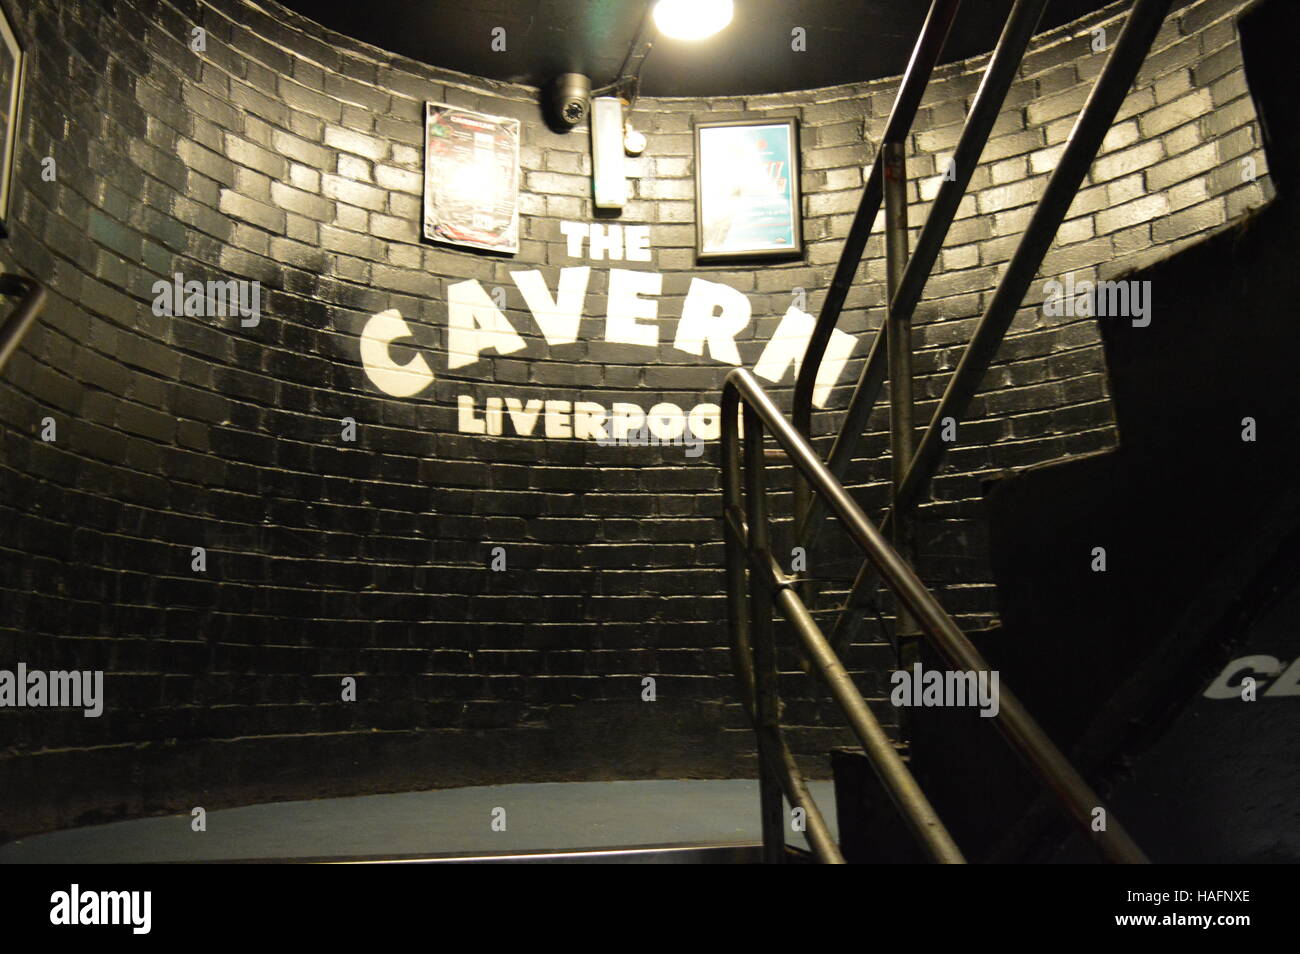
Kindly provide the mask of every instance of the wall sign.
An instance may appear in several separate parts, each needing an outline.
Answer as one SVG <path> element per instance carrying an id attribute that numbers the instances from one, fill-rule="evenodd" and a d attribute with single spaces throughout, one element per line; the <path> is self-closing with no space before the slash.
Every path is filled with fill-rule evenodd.
<path id="1" fill-rule="evenodd" d="M 20 129 L 19 112 L 21 102 L 24 56 L 4 10 L 0 7 L 0 136 L 4 137 L 0 143 L 0 236 L 8 235 L 7 226 L 11 201 L 11 181 L 17 141 Z"/>
<path id="2" fill-rule="evenodd" d="M 700 260 L 800 255 L 802 250 L 797 121 L 793 118 L 758 121 L 704 122 L 695 125 L 697 256 Z"/>
<path id="3" fill-rule="evenodd" d="M 426 238 L 450 244 L 509 253 L 517 253 L 519 232 L 518 199 L 520 121 L 438 104 L 426 103 L 424 211 L 423 233 Z"/>
<path id="4" fill-rule="evenodd" d="M 507 315 L 504 287 L 490 291 L 475 279 L 446 285 L 445 351 L 440 355 L 410 349 L 416 333 L 395 307 L 369 316 L 359 336 L 361 366 L 373 387 L 392 397 L 413 397 L 431 390 L 439 370 L 490 369 L 494 356 L 515 355 L 543 361 L 555 351 L 562 360 L 574 360 L 583 343 L 594 340 L 641 349 L 647 363 L 668 359 L 679 364 L 683 355 L 731 366 L 743 365 L 738 343 L 751 339 L 755 317 L 750 299 L 740 289 L 693 276 L 678 314 L 667 314 L 659 307 L 664 275 L 636 265 L 652 261 L 650 226 L 565 221 L 560 223 L 568 259 L 611 264 L 604 276 L 589 264 L 566 265 L 547 274 L 533 267 L 508 274 L 529 321 Z M 556 388 L 532 391 L 487 382 L 490 394 L 468 382 L 456 397 L 458 431 L 489 436 L 534 436 L 621 443 L 644 425 L 659 440 L 673 441 L 687 432 L 704 441 L 719 439 L 720 415 L 715 392 L 693 407 L 661 402 L 647 408 L 625 401 L 603 403 L 601 394 L 559 397 Z M 816 320 L 793 303 L 780 316 L 751 369 L 757 377 L 773 384 L 793 383 Z M 859 339 L 835 328 L 816 378 L 812 401 L 817 408 L 825 407 Z M 589 296 L 604 305 L 604 313 L 588 314 Z M 391 346 L 401 344 L 408 357 L 400 361 Z"/>

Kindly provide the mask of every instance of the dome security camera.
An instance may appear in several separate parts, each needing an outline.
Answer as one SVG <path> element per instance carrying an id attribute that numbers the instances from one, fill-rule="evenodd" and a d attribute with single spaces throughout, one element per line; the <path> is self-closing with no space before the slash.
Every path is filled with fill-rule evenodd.
<path id="1" fill-rule="evenodd" d="M 589 77 L 574 72 L 559 75 L 552 85 L 548 99 L 549 110 L 555 123 L 562 128 L 572 128 L 578 126 L 588 117 L 591 87 Z"/>

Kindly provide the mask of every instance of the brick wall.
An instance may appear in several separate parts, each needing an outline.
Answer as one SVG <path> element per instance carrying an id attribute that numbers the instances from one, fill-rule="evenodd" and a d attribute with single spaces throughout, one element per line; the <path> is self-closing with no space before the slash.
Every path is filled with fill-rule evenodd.
<path id="1" fill-rule="evenodd" d="M 387 56 L 267 3 L 3 1 L 30 55 L 13 209 L 0 263 L 44 279 L 53 293 L 44 317 L 0 382 L 0 583 L 4 587 L 0 667 L 105 669 L 107 712 L 96 720 L 66 710 L 0 709 L 7 834 L 106 817 L 261 799 L 510 780 L 752 773 L 752 738 L 735 704 L 724 632 L 715 445 L 693 460 L 679 447 L 607 447 L 576 439 L 462 433 L 456 398 L 514 397 L 689 407 L 715 399 L 728 366 L 670 346 L 693 277 L 726 284 L 749 297 L 754 319 L 736 339 L 742 363 L 752 368 L 799 288 L 817 312 L 894 95 L 894 80 L 754 98 L 640 100 L 632 118 L 650 139 L 643 158 L 629 160 L 633 197 L 619 222 L 650 225 L 650 263 L 591 262 L 569 258 L 560 222 L 593 220 L 586 134 L 548 131 L 529 88 L 480 81 Z M 1200 0 L 1171 17 L 1042 273 L 1112 276 L 1191 241 L 1268 199 L 1269 184 L 1231 20 L 1240 0 Z M 1116 445 L 1095 321 L 1043 317 L 1035 288 L 924 509 L 921 572 L 965 625 L 979 626 L 995 612 L 979 504 L 982 475 Z M 1126 3 L 1036 40 L 916 315 L 921 416 L 933 408 L 1105 57 L 1090 50 L 1095 26 L 1117 36 Z M 754 268 L 694 264 L 692 120 L 757 114 L 801 118 L 806 261 Z M 513 258 L 481 256 L 418 240 L 424 102 L 446 102 L 523 121 L 522 248 Z M 939 69 L 909 143 L 913 223 L 918 229 L 986 60 Z M 504 313 L 526 347 L 451 370 L 446 358 L 448 285 L 472 279 L 506 292 Z M 233 319 L 155 317 L 153 283 L 179 271 L 188 279 L 260 281 L 263 317 L 255 328 Z M 415 397 L 387 397 L 362 372 L 358 338 L 369 316 L 392 307 L 411 325 L 414 343 L 392 348 L 395 361 L 424 355 L 437 379 Z M 560 267 L 594 265 L 578 342 L 547 346 L 510 273 L 539 268 L 553 291 Z M 657 349 L 602 341 L 608 273 L 617 266 L 662 272 Z M 788 717 L 801 753 L 818 753 L 844 736 L 801 678 L 790 677 Z M 885 263 L 875 238 L 839 327 L 856 336 L 879 324 Z M 884 418 L 878 414 L 850 477 L 865 503 L 880 505 L 888 467 Z M 815 426 L 829 435 L 868 347 L 862 339 Z M 358 678 L 357 702 L 340 700 L 345 676 Z M 192 547 L 207 548 L 207 571 L 192 570 Z M 1240 159 L 1255 159 L 1260 180 L 1243 180 Z M 642 701 L 644 677 L 656 677 L 657 701 Z M 505 548 L 506 571 L 489 569 L 495 546 Z M 206 51 L 189 48 L 194 27 L 206 30 Z M 355 443 L 340 437 L 346 417 L 358 423 Z M 39 439 L 45 417 L 55 421 L 56 439 Z M 773 390 L 788 403 L 790 373 Z M 821 566 L 843 555 L 832 540 Z"/>

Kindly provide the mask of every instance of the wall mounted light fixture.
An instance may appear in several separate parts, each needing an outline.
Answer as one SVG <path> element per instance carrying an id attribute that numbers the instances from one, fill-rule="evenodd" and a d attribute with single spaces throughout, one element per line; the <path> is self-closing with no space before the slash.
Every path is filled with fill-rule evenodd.
<path id="1" fill-rule="evenodd" d="M 591 136 L 594 201 L 598 210 L 622 210 L 627 198 L 627 181 L 624 164 L 625 132 L 623 101 L 617 96 L 594 97 L 592 104 Z"/>
<path id="2" fill-rule="evenodd" d="M 609 85 L 590 92 L 594 203 L 598 210 L 622 210 L 627 198 L 627 185 L 623 160 L 624 154 L 639 156 L 646 147 L 646 137 L 632 126 L 630 112 L 636 100 L 640 70 L 653 45 L 656 32 L 678 39 L 698 40 L 713 35 L 730 23 L 734 12 L 733 0 L 659 0 L 644 13 L 636 35 L 615 81 Z M 557 109 L 563 104 L 556 104 L 552 108 Z"/>

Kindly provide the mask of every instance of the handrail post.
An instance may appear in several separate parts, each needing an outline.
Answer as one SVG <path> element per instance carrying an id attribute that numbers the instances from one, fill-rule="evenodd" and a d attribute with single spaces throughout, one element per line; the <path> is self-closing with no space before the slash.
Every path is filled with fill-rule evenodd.
<path id="1" fill-rule="evenodd" d="M 749 718 L 753 719 L 755 684 L 746 595 L 747 582 L 745 549 L 746 543 L 737 524 L 742 514 L 741 452 L 738 428 L 723 425 L 722 430 L 723 525 L 727 582 L 727 598 L 731 653 L 743 705 Z M 722 415 L 729 415 L 733 424 L 737 419 L 739 407 L 732 391 L 723 397 Z"/>
<path id="2" fill-rule="evenodd" d="M 773 595 L 766 583 L 758 574 L 750 573 L 750 616 L 755 682 L 755 707 L 754 720 L 760 760 L 760 807 L 764 863 L 784 863 L 785 853 L 782 790 L 774 762 L 779 756 L 779 696 L 773 620 Z M 769 510 L 765 484 L 764 427 L 758 415 L 746 402 L 744 406 L 745 500 L 749 551 L 770 555 Z"/>
<path id="3" fill-rule="evenodd" d="M 754 666 L 746 601 L 748 536 L 742 504 L 742 477 L 739 426 L 739 392 L 733 388 L 724 390 L 722 401 L 722 456 L 725 546 L 730 644 L 743 707 L 759 737 Z M 821 813 L 800 774 L 793 755 L 779 734 L 773 743 L 765 750 L 760 743 L 760 794 L 763 790 L 764 766 L 771 766 L 790 803 L 802 807 L 806 813 L 806 835 L 816 857 L 824 863 L 843 864 L 844 860 Z M 773 799 L 770 792 L 765 796 L 769 802 Z M 782 829 L 781 840 L 783 850 L 784 834 Z"/>
<path id="4" fill-rule="evenodd" d="M 1018 73 L 1025 52 L 1048 0 L 1016 0 L 970 107 L 960 137 L 931 206 L 898 288 L 889 294 L 888 308 L 911 316 L 930 277 L 962 199 L 973 176 L 1007 94 Z M 862 437 L 884 380 L 882 347 L 878 335 L 867 357 L 826 463 L 836 478 L 843 479 L 858 440 Z M 799 516 L 809 530 L 800 545 L 811 547 L 815 539 L 815 528 L 826 513 L 815 498 L 810 512 Z"/>
<path id="5" fill-rule="evenodd" d="M 909 313 L 890 307 L 885 324 L 890 386 L 890 434 L 893 489 L 896 495 L 912 456 L 914 441 L 914 422 L 911 326 Z M 887 264 L 887 293 L 889 302 L 893 301 L 906 269 L 908 254 L 908 205 L 905 143 L 901 141 L 885 142 L 883 149 L 885 184 L 885 240 Z M 895 600 L 895 647 L 901 669 L 909 671 L 917 656 L 918 627 L 901 601 Z M 893 537 L 894 547 L 910 562 L 913 555 L 911 523 L 899 520 L 895 523 Z M 905 709 L 900 715 L 900 722 L 906 723 Z"/>

